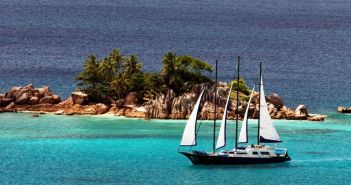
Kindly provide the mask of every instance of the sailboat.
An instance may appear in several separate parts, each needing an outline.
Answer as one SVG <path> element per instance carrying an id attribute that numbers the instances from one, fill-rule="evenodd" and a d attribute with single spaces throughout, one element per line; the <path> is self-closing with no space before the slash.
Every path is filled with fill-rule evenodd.
<path id="1" fill-rule="evenodd" d="M 238 136 L 238 111 L 236 111 L 235 142 L 234 148 L 230 150 L 222 150 L 217 153 L 217 150 L 226 146 L 226 128 L 227 112 L 231 91 L 232 93 L 233 84 L 232 84 L 227 98 L 217 142 L 215 142 L 216 122 L 216 102 L 215 105 L 215 112 L 213 128 L 213 147 L 212 152 L 206 152 L 194 150 L 186 151 L 180 151 L 178 152 L 190 159 L 193 164 L 214 165 L 237 165 L 256 164 L 279 163 L 291 160 L 288 154 L 288 150 L 265 145 L 264 143 L 269 143 L 282 142 L 273 124 L 269 114 L 265 98 L 262 74 L 262 65 L 260 62 L 259 102 L 259 112 L 258 125 L 257 144 L 252 144 L 245 147 L 239 145 L 239 144 L 248 143 L 248 112 L 254 90 L 252 90 L 245 113 L 239 137 Z M 188 120 L 184 130 L 180 146 L 195 146 L 197 143 L 197 117 L 204 90 L 203 90 L 199 96 L 192 112 Z M 239 82 L 239 78 L 240 56 L 238 57 L 237 76 L 237 82 Z M 237 84 L 236 95 L 237 97 L 236 106 L 239 107 L 239 90 Z M 215 95 L 215 103 L 217 93 L 216 86 L 214 87 Z M 216 62 L 216 83 L 217 85 L 217 60 Z"/>

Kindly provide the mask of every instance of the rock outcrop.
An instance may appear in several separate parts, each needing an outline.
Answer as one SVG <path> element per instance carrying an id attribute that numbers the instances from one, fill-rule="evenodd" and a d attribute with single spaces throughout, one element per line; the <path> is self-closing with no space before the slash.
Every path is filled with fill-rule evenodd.
<path id="1" fill-rule="evenodd" d="M 279 111 L 283 108 L 284 104 L 283 100 L 280 98 L 278 94 L 274 93 L 273 94 L 266 97 L 267 102 L 268 102 L 274 106 L 274 108 L 278 109 L 276 110 Z"/>
<path id="2" fill-rule="evenodd" d="M 173 91 L 171 90 L 169 90 L 166 95 L 162 94 L 161 95 L 157 95 L 155 99 L 148 102 L 144 104 L 145 106 L 146 111 L 145 114 L 146 118 L 152 118 L 167 119 L 171 113 L 172 104 L 175 97 L 175 95 Z"/>
<path id="3" fill-rule="evenodd" d="M 227 96 L 229 89 L 226 84 L 222 83 L 217 87 L 217 97 L 215 103 L 215 96 L 212 85 L 206 84 L 202 84 L 195 86 L 192 92 L 187 93 L 177 96 L 172 89 L 165 94 L 159 94 L 154 97 L 147 97 L 148 101 L 141 105 L 137 105 L 137 93 L 131 92 L 125 98 L 115 101 L 110 98 L 107 102 L 112 102 L 108 104 L 89 102 L 88 95 L 82 92 L 72 92 L 70 97 L 64 101 L 57 95 L 53 94 L 47 86 L 39 88 L 35 88 L 30 84 L 23 87 L 13 87 L 4 94 L 0 94 L 0 112 L 24 111 L 50 112 L 59 115 L 87 115 L 110 114 L 121 116 L 144 118 L 149 119 L 153 118 L 158 119 L 185 119 L 189 117 L 198 98 L 203 89 L 207 89 L 203 95 L 199 113 L 200 119 L 215 119 L 213 118 L 221 119 L 223 114 Z M 267 105 L 269 113 L 273 119 L 305 120 L 316 121 L 323 121 L 326 117 L 322 115 L 309 115 L 307 109 L 304 105 L 300 105 L 294 110 L 286 107 L 283 100 L 278 95 L 274 93 L 266 97 Z M 249 118 L 256 118 L 259 116 L 258 93 L 254 92 L 252 102 L 248 105 L 246 101 L 240 101 L 238 107 L 236 107 L 236 101 L 230 101 L 227 115 L 229 119 L 234 119 L 236 110 L 241 118 L 243 118 L 246 108 L 249 107 Z M 347 112 L 348 108 L 337 108 L 341 112 Z M 247 95 L 240 94 L 241 99 L 248 99 Z M 214 108 L 217 103 L 217 107 L 216 114 Z"/>
<path id="4" fill-rule="evenodd" d="M 195 87 L 193 92 L 184 94 L 180 96 L 176 96 L 176 94 L 171 90 L 168 91 L 166 95 L 162 94 L 156 96 L 156 98 L 145 103 L 145 114 L 146 118 L 171 119 L 185 119 L 189 117 L 196 102 L 200 94 L 205 87 L 207 89 L 212 88 L 207 85 L 202 84 Z M 202 109 L 200 112 L 200 117 L 203 119 L 214 119 L 214 95 L 213 90 L 210 90 L 203 93 L 203 100 L 204 100 L 201 104 Z M 218 87 L 218 96 L 216 100 L 217 102 L 217 113 L 222 112 L 226 102 L 226 94 L 228 90 L 227 86 Z M 216 114 L 219 119 L 221 116 L 221 114 Z"/>
<path id="5" fill-rule="evenodd" d="M 39 104 L 57 104 L 61 102 L 61 98 L 57 95 L 49 95 L 47 96 L 46 96 L 42 98 L 39 100 Z"/>
<path id="6" fill-rule="evenodd" d="M 201 86 L 197 86 L 192 93 L 186 93 L 180 96 L 176 97 L 172 91 L 168 91 L 166 95 L 160 94 L 154 99 L 144 104 L 146 110 L 145 117 L 148 118 L 173 119 L 184 119 L 189 117 L 199 95 L 204 88 L 210 89 L 204 94 L 199 115 L 200 119 L 214 119 L 215 115 L 214 106 L 214 94 L 210 87 Z M 284 101 L 277 94 L 273 93 L 272 95 L 266 96 L 267 105 L 269 113 L 273 119 L 305 120 L 322 121 L 326 117 L 321 115 L 318 117 L 309 115 L 307 109 L 304 105 L 300 105 L 294 110 L 288 108 L 284 105 Z M 258 118 L 259 114 L 259 97 L 257 92 L 254 92 L 252 104 L 248 105 L 245 101 L 238 102 L 240 107 L 236 108 L 236 102 L 231 100 L 228 112 L 228 118 L 231 119 L 235 118 L 235 111 L 239 111 L 240 119 L 244 116 L 247 106 L 249 106 L 249 110 L 248 114 L 250 118 Z M 227 94 L 229 89 L 224 85 L 219 87 L 218 88 L 219 99 L 217 97 L 217 111 L 216 118 L 221 120 L 223 113 Z"/>
<path id="7" fill-rule="evenodd" d="M 347 108 L 348 107 L 339 106 L 337 109 L 338 112 L 343 113 L 351 113 L 351 107 Z"/>
<path id="8" fill-rule="evenodd" d="M 29 98 L 29 103 L 30 105 L 34 105 L 39 103 L 39 97 L 34 97 L 36 96 Z"/>
<path id="9" fill-rule="evenodd" d="M 71 94 L 71 98 L 73 102 L 73 104 L 77 104 L 82 105 L 87 104 L 89 101 L 88 95 L 82 92 L 72 92 Z"/>
<path id="10" fill-rule="evenodd" d="M 56 104 L 60 102 L 61 102 L 61 98 L 57 95 L 53 94 L 47 86 L 44 86 L 40 88 L 34 88 L 32 84 L 29 84 L 29 85 L 21 87 L 13 87 L 3 95 L 1 96 L 0 97 L 0 107 L 2 107 L 6 106 L 12 102 L 16 105 L 32 105 L 48 103 L 49 104 Z"/>
<path id="11" fill-rule="evenodd" d="M 303 105 L 299 105 L 295 110 L 295 114 L 298 116 L 308 116 L 306 117 L 310 116 L 308 114 L 307 108 Z"/>
<path id="12" fill-rule="evenodd" d="M 324 121 L 326 116 L 325 115 L 321 115 L 317 114 L 318 115 L 314 115 L 312 116 L 307 118 L 307 120 L 312 121 Z"/>
<path id="13" fill-rule="evenodd" d="M 15 106 L 14 102 L 12 102 L 4 108 L 6 109 L 4 110 L 10 110 L 14 108 Z"/>
<path id="14" fill-rule="evenodd" d="M 25 92 L 19 96 L 16 96 L 15 101 L 16 104 L 21 105 L 29 104 L 30 96 L 30 94 L 26 92 Z"/>
<path id="15" fill-rule="evenodd" d="M 120 99 L 116 101 L 115 102 L 115 106 L 119 108 L 123 108 L 125 104 L 126 100 L 125 102 L 125 99 Z"/>
<path id="16" fill-rule="evenodd" d="M 69 115 L 93 115 L 104 114 L 108 112 L 110 108 L 109 106 L 101 103 L 96 103 L 98 104 L 84 105 L 74 104 L 74 105 L 61 109 L 62 114 Z"/>
<path id="17" fill-rule="evenodd" d="M 136 105 L 137 103 L 137 93 L 135 92 L 131 92 L 127 94 L 129 95 L 126 96 L 126 100 L 125 104 L 128 105 Z"/>
<path id="18" fill-rule="evenodd" d="M 9 98 L 7 98 L 4 96 L 2 97 L 0 97 L 0 107 L 4 107 L 8 105 L 13 102 L 13 99 Z"/>

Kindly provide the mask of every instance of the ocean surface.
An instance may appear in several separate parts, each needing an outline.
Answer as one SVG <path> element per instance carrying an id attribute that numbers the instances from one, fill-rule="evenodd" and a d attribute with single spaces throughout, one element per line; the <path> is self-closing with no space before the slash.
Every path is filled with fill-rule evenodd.
<path id="1" fill-rule="evenodd" d="M 128 119 L 114 117 L 41 115 L 36 119 L 29 113 L 0 113 L 0 184 L 75 184 L 243 184 L 263 184 L 267 185 L 284 184 L 350 184 L 351 180 L 351 115 L 336 114 L 335 108 L 340 105 L 351 106 L 350 94 L 351 48 L 351 2 L 344 0 L 333 1 L 323 0 L 257 0 L 253 1 L 219 0 L 130 0 L 120 1 L 98 0 L 36 0 L 0 0 L 0 93 L 12 87 L 32 83 L 36 86 L 49 85 L 53 91 L 65 98 L 75 89 L 76 82 L 74 78 L 82 69 L 85 58 L 92 53 L 102 58 L 114 48 L 118 48 L 126 54 L 137 54 L 146 71 L 159 71 L 162 55 L 170 50 L 180 55 L 192 55 L 212 63 L 219 59 L 220 80 L 229 81 L 234 76 L 236 56 L 242 55 L 242 73 L 250 87 L 254 84 L 257 76 L 259 62 L 263 62 L 266 93 L 277 92 L 289 107 L 305 104 L 310 112 L 328 114 L 326 122 L 290 121 L 277 120 L 273 121 L 283 141 L 279 146 L 288 148 L 293 161 L 281 164 L 238 166 L 193 166 L 188 159 L 176 152 L 186 121 Z M 201 125 L 198 150 L 207 150 L 211 149 L 211 122 L 203 121 Z M 255 142 L 256 120 L 251 120 L 249 125 L 251 142 Z M 229 146 L 233 145 L 234 132 L 228 132 Z M 231 121 L 228 130 L 233 131 L 234 127 Z"/>
<path id="2" fill-rule="evenodd" d="M 284 142 L 277 146 L 288 147 L 292 161 L 278 164 L 239 166 L 193 166 L 188 159 L 176 151 L 180 141 L 185 121 L 149 120 L 119 118 L 115 117 L 81 116 L 65 116 L 43 115 L 35 119 L 28 113 L 13 114 L 9 113 L 2 113 L 0 118 L 0 184 L 41 184 L 45 185 L 60 184 L 84 185 L 91 184 L 181 184 L 240 184 L 244 185 L 259 184 L 263 182 L 267 185 L 286 184 L 317 184 L 321 185 L 340 184 L 351 184 L 351 157 L 350 136 L 351 132 L 350 115 L 343 115 L 333 116 L 325 122 L 291 121 L 273 121 Z M 210 151 L 212 138 L 212 122 L 202 121 L 197 149 Z M 255 142 L 256 120 L 249 121 L 250 142 Z M 234 138 L 234 124 L 230 120 L 227 136 L 229 140 L 228 146 L 232 146 Z"/>
<path id="3" fill-rule="evenodd" d="M 66 98 L 75 87 L 76 82 L 74 78 L 82 69 L 85 58 L 89 55 L 94 54 L 101 58 L 105 56 L 114 48 L 118 48 L 126 54 L 137 54 L 146 71 L 159 71 L 162 55 L 169 51 L 173 51 L 180 55 L 192 55 L 212 63 L 219 59 L 220 80 L 228 81 L 234 76 L 236 56 L 242 55 L 242 73 L 251 87 L 257 78 L 258 63 L 263 62 L 267 93 L 276 92 L 283 98 L 288 106 L 295 107 L 300 104 L 304 104 L 313 112 L 325 113 L 334 112 L 338 105 L 351 106 L 350 93 L 351 83 L 350 79 L 351 61 L 351 2 L 346 0 L 331 1 L 325 0 L 259 0 L 251 1 L 229 0 L 128 0 L 120 1 L 98 0 L 63 0 L 59 1 L 49 0 L 0 0 L 0 93 L 13 86 L 24 85 L 32 82 L 35 86 L 50 85 L 53 91 Z"/>

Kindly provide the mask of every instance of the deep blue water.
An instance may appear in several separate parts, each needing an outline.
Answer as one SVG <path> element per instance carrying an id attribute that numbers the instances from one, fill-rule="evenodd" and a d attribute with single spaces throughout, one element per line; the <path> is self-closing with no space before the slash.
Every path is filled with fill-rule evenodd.
<path id="1" fill-rule="evenodd" d="M 350 184 L 351 162 L 349 142 L 351 132 L 350 115 L 340 115 L 332 117 L 326 122 L 317 123 L 304 121 L 278 121 L 274 122 L 284 142 L 280 146 L 287 147 L 292 158 L 290 162 L 279 164 L 239 166 L 193 166 L 188 159 L 176 152 L 181 136 L 185 121 L 145 120 L 87 116 L 77 117 L 42 115 L 38 118 L 34 118 L 29 114 L 0 114 L 0 157 L 1 161 L 0 170 L 0 184 L 43 184 L 47 185 L 58 184 L 177 184 L 240 184 L 247 185 L 262 183 L 269 185 L 282 184 L 318 184 L 322 185 L 331 184 Z M 202 122 L 197 149 L 206 150 L 211 149 L 212 133 L 211 122 Z M 255 141 L 254 135 L 257 128 L 256 120 L 250 120 L 249 125 L 251 142 Z M 233 145 L 234 132 L 228 132 L 229 147 Z M 233 122 L 229 122 L 228 131 L 234 130 Z"/>
<path id="2" fill-rule="evenodd" d="M 159 71 L 161 56 L 168 51 L 174 51 L 180 54 L 192 55 L 213 63 L 217 58 L 220 62 L 220 80 L 229 81 L 235 71 L 233 67 L 236 56 L 241 54 L 243 63 L 242 68 L 243 76 L 247 78 L 248 84 L 252 85 L 257 75 L 258 61 L 264 63 L 267 92 L 277 92 L 282 96 L 288 106 L 294 107 L 300 104 L 306 104 L 312 112 L 334 112 L 337 105 L 350 105 L 350 87 L 349 72 L 351 68 L 351 5 L 350 1 L 304 0 L 262 0 L 250 1 L 228 0 L 217 1 L 211 0 L 198 1 L 190 0 L 183 1 L 173 0 L 114 1 L 102 0 L 64 0 L 60 1 L 46 0 L 33 1 L 29 0 L 0 0 L 0 91 L 4 91 L 12 86 L 32 83 L 36 85 L 48 85 L 61 96 L 66 97 L 75 87 L 74 77 L 79 73 L 86 57 L 93 53 L 103 58 L 113 48 L 119 48 L 126 54 L 137 53 L 147 71 Z"/>

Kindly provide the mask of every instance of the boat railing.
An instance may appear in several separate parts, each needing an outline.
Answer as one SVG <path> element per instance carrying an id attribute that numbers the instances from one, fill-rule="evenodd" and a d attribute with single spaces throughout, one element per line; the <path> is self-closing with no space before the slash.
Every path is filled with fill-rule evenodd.
<path id="1" fill-rule="evenodd" d="M 276 155 L 279 156 L 285 156 L 287 153 L 287 149 L 280 148 L 276 148 L 275 151 Z"/>

